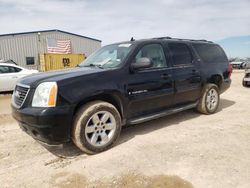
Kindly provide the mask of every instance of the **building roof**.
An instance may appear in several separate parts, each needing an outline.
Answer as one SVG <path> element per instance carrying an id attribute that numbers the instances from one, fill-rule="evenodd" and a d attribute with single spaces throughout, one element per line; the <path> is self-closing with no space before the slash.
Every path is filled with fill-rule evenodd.
<path id="1" fill-rule="evenodd" d="M 24 32 L 16 33 L 4 34 L 0 34 L 0 37 L 5 36 L 10 36 L 19 35 L 28 34 L 39 33 L 54 32 L 59 32 L 67 34 L 76 36 L 88 39 L 93 40 L 100 42 L 102 42 L 101 40 L 89 37 L 88 37 L 81 35 L 76 34 L 64 31 L 56 29 L 52 29 L 54 30 L 42 30 L 38 31 Z"/>

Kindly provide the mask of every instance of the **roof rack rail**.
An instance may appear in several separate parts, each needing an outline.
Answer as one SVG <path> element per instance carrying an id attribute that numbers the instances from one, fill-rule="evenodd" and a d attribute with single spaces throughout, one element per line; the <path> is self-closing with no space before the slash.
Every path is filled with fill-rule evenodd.
<path id="1" fill-rule="evenodd" d="M 157 37 L 152 39 L 173 39 L 171 37 L 167 36 L 165 37 Z"/>
<path id="2" fill-rule="evenodd" d="M 214 42 L 203 39 L 199 39 L 201 40 L 195 40 L 193 41 L 198 41 L 205 42 L 212 43 Z"/>
<path id="3" fill-rule="evenodd" d="M 205 42 L 212 43 L 214 42 L 203 39 L 185 39 L 177 38 L 173 38 L 166 36 L 168 37 L 162 37 L 152 38 L 155 39 L 171 39 L 183 41 L 196 41 Z"/>
<path id="4" fill-rule="evenodd" d="M 198 41 L 209 42 L 207 40 L 203 39 L 184 39 L 176 38 L 172 38 L 177 40 L 181 40 L 184 41 L 182 40 L 191 41 Z"/>

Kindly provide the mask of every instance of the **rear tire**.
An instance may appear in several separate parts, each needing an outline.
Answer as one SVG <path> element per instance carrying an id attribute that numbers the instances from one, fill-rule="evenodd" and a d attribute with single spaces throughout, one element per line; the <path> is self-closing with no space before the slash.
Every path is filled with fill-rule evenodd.
<path id="1" fill-rule="evenodd" d="M 89 103 L 88 103 L 79 109 L 74 118 L 72 133 L 72 139 L 76 146 L 83 151 L 89 154 L 93 154 L 101 152 L 106 150 L 110 148 L 117 140 L 120 134 L 121 130 L 121 119 L 120 115 L 118 111 L 112 104 L 102 101 L 94 101 Z"/>
<path id="2" fill-rule="evenodd" d="M 211 83 L 206 85 L 205 86 L 202 92 L 202 95 L 197 106 L 197 110 L 201 113 L 206 114 L 211 114 L 215 113 L 218 108 L 220 100 L 219 89 L 217 85 Z"/>

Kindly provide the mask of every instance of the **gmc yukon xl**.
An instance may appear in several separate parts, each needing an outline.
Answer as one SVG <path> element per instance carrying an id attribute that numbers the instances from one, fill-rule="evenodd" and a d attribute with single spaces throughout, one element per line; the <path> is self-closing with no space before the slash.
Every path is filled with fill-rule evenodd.
<path id="1" fill-rule="evenodd" d="M 231 83 L 230 77 L 232 70 L 226 55 L 220 46 L 210 41 L 201 40 L 178 39 L 167 37 L 123 42 L 105 46 L 94 53 L 74 69 L 41 73 L 23 78 L 17 83 L 12 99 L 12 115 L 18 122 L 21 128 L 35 139 L 41 142 L 51 145 L 61 144 L 72 140 L 82 151 L 92 154 L 107 150 L 117 141 L 123 125 L 136 124 L 188 109 L 196 108 L 198 112 L 205 114 L 211 114 L 217 111 L 220 100 L 220 94 L 229 88 Z"/>

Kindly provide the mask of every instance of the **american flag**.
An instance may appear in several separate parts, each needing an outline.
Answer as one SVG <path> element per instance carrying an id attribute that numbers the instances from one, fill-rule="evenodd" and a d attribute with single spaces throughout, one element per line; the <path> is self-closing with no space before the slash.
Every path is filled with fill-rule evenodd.
<path id="1" fill-rule="evenodd" d="M 71 53 L 71 41 L 69 40 L 59 40 L 52 38 L 47 38 L 47 49 L 48 53 L 63 54 L 67 54 Z"/>

